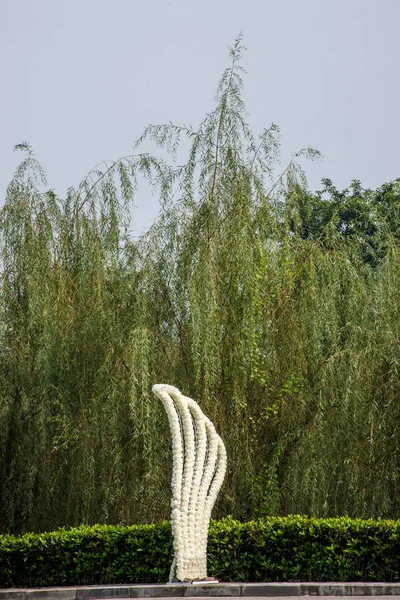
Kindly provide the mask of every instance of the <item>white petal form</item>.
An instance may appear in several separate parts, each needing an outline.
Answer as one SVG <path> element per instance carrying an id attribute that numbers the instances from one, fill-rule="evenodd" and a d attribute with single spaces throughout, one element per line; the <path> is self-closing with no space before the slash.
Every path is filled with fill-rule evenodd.
<path id="1" fill-rule="evenodd" d="M 172 437 L 173 459 L 171 511 L 171 523 L 174 542 L 174 559 L 171 567 L 170 580 L 188 581 L 207 578 L 207 545 L 209 524 L 212 510 L 225 476 L 227 459 L 225 447 L 212 422 L 206 417 L 197 403 L 190 398 L 186 397 L 175 387 L 165 384 L 156 384 L 152 389 L 154 394 L 162 401 L 168 417 Z"/>

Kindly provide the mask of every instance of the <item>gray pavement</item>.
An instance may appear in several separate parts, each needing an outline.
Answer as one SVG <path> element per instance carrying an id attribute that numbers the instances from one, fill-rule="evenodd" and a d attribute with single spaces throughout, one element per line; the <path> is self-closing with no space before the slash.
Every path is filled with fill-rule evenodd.
<path id="1" fill-rule="evenodd" d="M 258 599 L 268 597 L 287 600 L 296 597 L 318 596 L 320 600 L 339 596 L 346 598 L 357 596 L 379 596 L 381 600 L 392 598 L 400 595 L 400 582 L 396 583 L 322 582 L 255 583 L 221 583 L 156 585 L 150 584 L 132 584 L 93 586 L 72 586 L 44 588 L 0 589 L 0 600 L 115 600 L 162 598 L 170 600 L 205 597 L 209 600 L 224 597 L 247 599 Z"/>

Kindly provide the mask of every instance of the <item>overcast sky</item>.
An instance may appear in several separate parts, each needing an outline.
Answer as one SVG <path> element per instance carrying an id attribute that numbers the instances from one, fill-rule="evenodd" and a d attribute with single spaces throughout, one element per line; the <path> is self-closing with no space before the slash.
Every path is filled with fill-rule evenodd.
<path id="1" fill-rule="evenodd" d="M 245 98 L 252 126 L 259 131 L 273 121 L 281 127 L 283 146 L 282 167 L 292 152 L 309 145 L 322 151 L 325 160 L 306 166 L 311 189 L 317 189 L 321 177 L 330 177 L 339 188 L 347 186 L 352 179 L 360 179 L 365 186 L 374 187 L 400 176 L 399 152 L 400 130 L 399 108 L 400 104 L 400 0 L 36 0 L 0 0 L 0 186 L 2 203 L 6 188 L 20 157 L 12 152 L 13 145 L 25 140 L 31 144 L 48 175 L 49 185 L 63 196 L 68 186 L 78 184 L 87 171 L 103 159 L 115 159 L 131 152 L 133 143 L 147 124 L 171 121 L 196 125 L 213 106 L 216 86 L 222 72 L 229 63 L 227 48 L 242 29 L 247 49 L 242 63 L 248 72 L 245 81 Z M 136 200 L 134 232 L 138 233 L 151 224 L 158 211 L 157 201 L 144 192 Z"/>

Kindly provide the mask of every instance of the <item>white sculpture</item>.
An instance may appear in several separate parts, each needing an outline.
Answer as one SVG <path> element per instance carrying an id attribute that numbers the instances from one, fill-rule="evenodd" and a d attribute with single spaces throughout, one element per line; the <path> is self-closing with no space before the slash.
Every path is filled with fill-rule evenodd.
<path id="1" fill-rule="evenodd" d="M 189 581 L 207 579 L 207 549 L 208 531 L 211 513 L 224 478 L 226 470 L 226 452 L 224 444 L 210 419 L 204 415 L 198 404 L 190 398 L 186 397 L 175 387 L 164 384 L 153 385 L 152 391 L 162 402 L 167 413 L 172 436 L 173 460 L 171 514 L 171 522 L 174 541 L 174 557 L 170 573 L 170 583 L 175 578 L 180 581 Z"/>

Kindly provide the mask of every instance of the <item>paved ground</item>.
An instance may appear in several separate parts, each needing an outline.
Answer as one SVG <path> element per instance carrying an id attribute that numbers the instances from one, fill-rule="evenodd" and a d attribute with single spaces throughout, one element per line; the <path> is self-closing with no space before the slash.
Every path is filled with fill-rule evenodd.
<path id="1" fill-rule="evenodd" d="M 238 583 L 225 583 L 221 582 L 209 584 L 173 584 L 169 585 L 153 584 L 125 584 L 117 585 L 37 588 L 11 589 L 0 589 L 0 600 L 148 600 L 157 598 L 159 600 L 192 600 L 202 598 L 206 600 L 213 600 L 224 598 L 224 600 L 262 600 L 260 599 L 286 600 L 306 598 L 312 600 L 312 597 L 321 600 L 333 600 L 334 596 L 348 599 L 356 597 L 360 600 L 362 596 L 374 596 L 381 600 L 393 600 L 396 596 L 400 599 L 400 583 L 327 582 Z"/>

